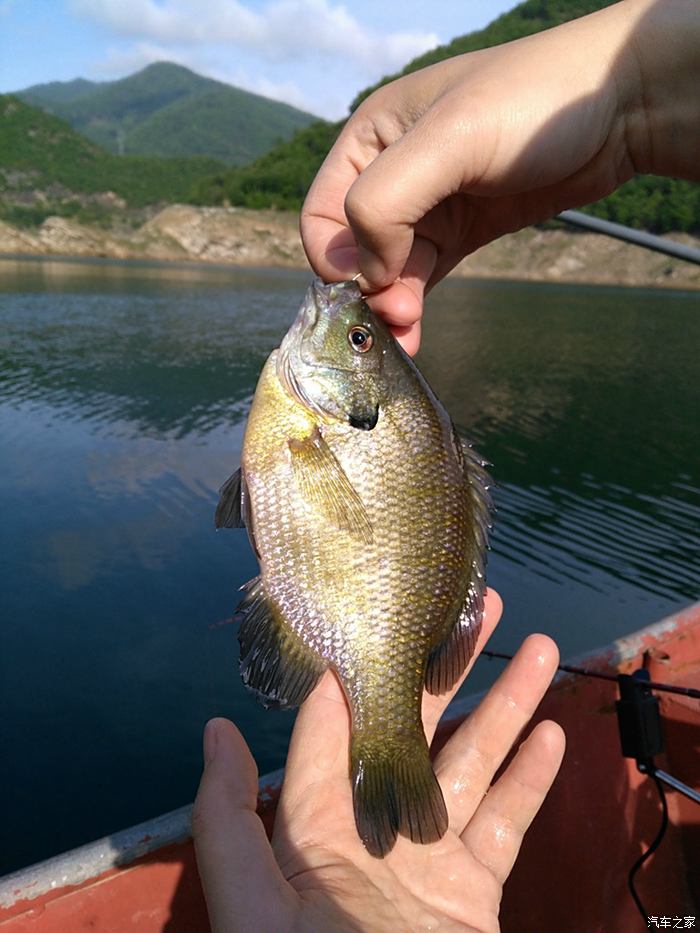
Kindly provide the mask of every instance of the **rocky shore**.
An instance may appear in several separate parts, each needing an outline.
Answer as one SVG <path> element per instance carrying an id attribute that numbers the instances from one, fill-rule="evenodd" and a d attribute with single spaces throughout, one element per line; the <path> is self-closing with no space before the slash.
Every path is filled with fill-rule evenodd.
<path id="1" fill-rule="evenodd" d="M 307 262 L 299 239 L 296 214 L 235 208 L 202 208 L 175 204 L 164 209 L 135 230 L 116 229 L 108 231 L 59 217 L 48 217 L 38 229 L 24 230 L 0 222 L 0 255 L 49 255 L 206 262 L 253 266 L 306 267 Z M 567 229 L 530 229 L 499 239 L 463 261 L 453 273 L 461 276 L 700 289 L 700 267 L 601 236 Z M 700 246 L 700 240 L 680 233 L 672 238 Z"/>

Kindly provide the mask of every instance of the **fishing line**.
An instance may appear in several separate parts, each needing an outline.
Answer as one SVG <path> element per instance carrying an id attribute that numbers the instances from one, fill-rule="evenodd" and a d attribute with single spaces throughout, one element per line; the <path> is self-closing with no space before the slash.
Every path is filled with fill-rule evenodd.
<path id="1" fill-rule="evenodd" d="M 652 681 L 644 683 L 650 688 L 661 691 L 690 697 L 696 699 L 700 699 L 700 689 Z M 557 666 L 557 670 L 575 675 L 601 679 L 618 683 L 618 675 L 610 674 L 585 668 L 562 664 Z M 512 660 L 514 656 L 506 653 L 487 650 L 482 650 L 481 655 L 491 658 L 507 660 Z"/>

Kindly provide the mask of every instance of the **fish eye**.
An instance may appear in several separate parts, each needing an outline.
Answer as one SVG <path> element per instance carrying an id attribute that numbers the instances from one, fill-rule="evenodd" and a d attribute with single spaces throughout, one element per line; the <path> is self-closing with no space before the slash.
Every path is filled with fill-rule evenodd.
<path id="1" fill-rule="evenodd" d="M 353 326 L 348 333 L 348 339 L 352 348 L 357 352 L 362 353 L 366 352 L 373 346 L 373 336 L 367 328 L 359 326 Z"/>

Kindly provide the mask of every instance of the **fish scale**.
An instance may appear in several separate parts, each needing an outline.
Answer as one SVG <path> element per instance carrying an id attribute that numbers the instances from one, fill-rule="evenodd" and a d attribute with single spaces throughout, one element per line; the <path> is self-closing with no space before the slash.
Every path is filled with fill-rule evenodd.
<path id="1" fill-rule="evenodd" d="M 247 516 L 247 526 L 260 560 L 260 577 L 251 582 L 240 610 L 243 677 L 262 699 L 285 706 L 300 702 L 328 665 L 336 671 L 349 702 L 352 718 L 351 764 L 356 822 L 361 839 L 372 855 L 385 856 L 399 831 L 422 843 L 436 840 L 446 830 L 446 810 L 431 768 L 420 718 L 423 687 L 447 689 L 468 662 L 481 621 L 485 532 L 488 522 L 487 478 L 477 457 L 462 452 L 449 418 L 414 365 L 367 306 L 354 282 L 328 287 L 315 282 L 280 349 L 270 356 L 261 374 L 245 432 L 240 482 L 223 488 L 245 498 L 245 504 L 220 503 L 218 515 Z M 359 328 L 364 336 L 359 352 L 353 345 L 352 336 Z"/>

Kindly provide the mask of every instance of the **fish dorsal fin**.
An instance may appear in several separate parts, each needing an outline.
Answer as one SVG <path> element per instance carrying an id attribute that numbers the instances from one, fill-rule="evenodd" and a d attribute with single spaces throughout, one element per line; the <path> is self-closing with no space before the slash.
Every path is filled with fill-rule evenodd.
<path id="1" fill-rule="evenodd" d="M 487 469 L 489 463 L 478 454 L 467 441 L 458 439 L 460 444 L 463 473 L 468 486 L 473 518 L 472 532 L 475 546 L 475 556 L 471 581 L 485 590 L 484 573 L 489 533 L 492 527 L 491 516 L 494 507 L 490 491 L 494 483 Z"/>
<path id="2" fill-rule="evenodd" d="M 312 434 L 302 439 L 289 439 L 288 444 L 295 479 L 304 499 L 323 514 L 335 526 L 368 545 L 373 539 L 372 527 L 363 502 L 339 462 L 317 428 Z"/>
<path id="3" fill-rule="evenodd" d="M 428 658 L 425 679 L 425 685 L 428 692 L 435 695 L 445 693 L 456 683 L 472 657 L 481 627 L 483 614 L 483 587 L 471 583 L 469 592 L 457 621 L 447 637 L 432 649 Z"/>
<path id="4" fill-rule="evenodd" d="M 244 513 L 246 493 L 242 479 L 242 472 L 239 467 L 228 479 L 219 490 L 219 500 L 215 514 L 215 528 L 238 528 L 245 527 Z"/>
<path id="5" fill-rule="evenodd" d="M 492 503 L 489 491 L 491 480 L 486 468 L 486 462 L 461 438 L 452 424 L 453 445 L 467 484 L 471 507 L 472 522 L 471 526 L 472 540 L 469 544 L 473 557 L 467 594 L 456 623 L 445 639 L 433 648 L 428 659 L 425 678 L 426 689 L 432 694 L 440 694 L 449 690 L 460 677 L 472 656 L 481 627 L 484 603 L 485 581 L 484 574 Z"/>
<path id="6" fill-rule="evenodd" d="M 325 662 L 301 641 L 292 629 L 282 624 L 277 613 L 267 597 L 260 577 L 256 577 L 245 585 L 246 594 L 237 608 L 234 619 L 240 622 L 238 637 L 240 648 L 240 671 L 244 684 L 256 694 L 259 701 L 266 707 L 290 708 L 300 705 L 313 689 L 326 668 Z"/>

